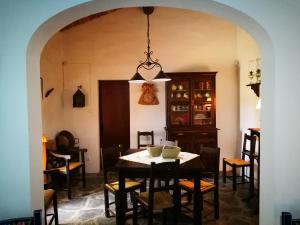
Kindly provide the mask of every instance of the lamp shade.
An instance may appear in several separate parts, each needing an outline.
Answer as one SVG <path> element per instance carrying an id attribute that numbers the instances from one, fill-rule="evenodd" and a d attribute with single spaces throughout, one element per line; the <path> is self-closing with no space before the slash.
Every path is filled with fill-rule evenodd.
<path id="1" fill-rule="evenodd" d="M 142 83 L 146 82 L 146 81 L 137 71 L 132 78 L 127 82 L 132 83 Z"/>
<path id="2" fill-rule="evenodd" d="M 165 74 L 161 69 L 158 74 L 154 77 L 153 81 L 157 82 L 161 82 L 170 81 L 171 79 L 170 77 Z"/>

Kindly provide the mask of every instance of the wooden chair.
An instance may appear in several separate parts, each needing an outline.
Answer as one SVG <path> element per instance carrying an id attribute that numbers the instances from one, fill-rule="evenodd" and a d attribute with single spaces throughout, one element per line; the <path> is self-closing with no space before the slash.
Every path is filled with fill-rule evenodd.
<path id="1" fill-rule="evenodd" d="M 180 203 L 179 200 L 180 198 L 178 186 L 178 180 L 179 158 L 174 162 L 168 162 L 157 164 L 153 162 L 151 163 L 150 176 L 149 187 L 147 192 L 133 193 L 133 225 L 137 225 L 138 209 L 139 204 L 143 209 L 148 211 L 148 225 L 153 225 L 153 217 L 154 211 L 162 211 L 163 215 L 163 224 L 166 224 L 167 209 L 173 209 L 173 215 L 174 221 L 172 224 L 177 224 L 177 217 L 179 210 Z M 162 179 L 166 180 L 165 185 L 159 188 L 160 189 L 155 188 L 155 179 Z M 170 192 L 171 186 L 173 191 L 173 196 Z M 173 181 L 172 185 L 169 184 L 172 179 Z"/>
<path id="2" fill-rule="evenodd" d="M 55 180 L 57 176 L 59 171 L 56 169 L 46 170 L 47 159 L 46 148 L 46 143 L 48 142 L 47 138 L 43 135 L 42 138 L 42 161 L 44 177 L 44 213 L 45 225 L 51 225 L 54 220 L 55 224 L 56 225 L 58 225 L 58 219 L 57 198 L 57 194 L 55 188 L 55 184 L 54 180 Z M 53 213 L 47 213 L 47 209 L 49 208 L 52 203 L 53 207 Z M 50 217 L 49 223 L 47 223 L 47 217 Z"/>
<path id="3" fill-rule="evenodd" d="M 57 197 L 57 193 L 54 186 L 55 182 L 53 182 L 59 171 L 57 170 L 44 170 L 44 173 L 47 177 L 47 179 L 46 179 L 48 182 L 44 184 L 44 205 L 45 225 L 51 225 L 53 222 L 54 220 L 54 224 L 57 225 L 59 224 L 58 220 L 58 216 Z M 48 213 L 47 211 L 51 205 L 52 203 L 53 209 L 53 213 Z M 51 184 L 49 181 L 49 175 L 51 175 Z M 48 221 L 47 217 L 50 217 L 49 223 Z"/>
<path id="4" fill-rule="evenodd" d="M 115 195 L 117 194 L 119 188 L 117 179 L 118 179 L 117 175 L 113 176 L 112 171 L 113 167 L 115 166 L 119 159 L 119 158 L 122 154 L 123 149 L 118 146 L 119 147 L 113 147 L 101 148 L 101 159 L 102 167 L 104 182 L 104 191 L 105 209 L 105 213 L 106 217 L 110 217 L 110 213 L 111 214 L 115 215 L 115 212 L 110 209 L 110 205 L 115 203 L 115 200 L 114 202 L 110 202 L 109 197 L 109 193 L 113 193 L 111 194 Z M 125 188 L 127 193 L 129 193 L 137 189 L 144 190 L 145 186 L 142 182 L 134 181 L 136 180 L 126 179 L 125 184 Z M 129 208 L 128 211 L 130 210 Z"/>
<path id="5" fill-rule="evenodd" d="M 154 145 L 154 132 L 152 131 L 137 131 L 137 146 L 139 149 L 142 148 L 146 147 L 148 145 Z M 148 138 L 150 137 L 151 142 L 149 143 L 143 143 L 142 145 L 141 140 L 142 137 L 148 137 Z"/>
<path id="6" fill-rule="evenodd" d="M 245 134 L 244 133 L 244 138 L 242 152 L 242 158 L 223 158 L 223 183 L 226 183 L 226 178 L 228 177 L 232 178 L 233 191 L 237 191 L 237 184 L 243 183 L 245 183 L 246 174 L 245 173 L 245 168 L 250 168 L 250 166 L 254 166 L 254 162 L 253 162 L 255 155 L 255 149 L 256 137 Z M 226 165 L 232 167 L 232 176 L 227 176 L 226 173 Z M 254 175 L 250 174 L 250 184 L 253 185 L 254 183 Z M 237 169 L 239 168 L 243 169 L 241 175 L 237 175 Z M 239 183 L 237 181 L 237 177 L 241 177 L 241 182 Z M 249 161 L 245 159 L 245 155 L 249 157 Z M 249 149 L 247 145 L 248 141 L 249 143 L 250 148 Z"/>
<path id="7" fill-rule="evenodd" d="M 200 182 L 200 186 L 202 195 L 209 192 L 213 192 L 214 194 L 213 202 L 209 202 L 207 203 L 212 203 L 214 206 L 214 215 L 215 219 L 219 219 L 219 178 L 220 148 L 205 147 L 201 147 L 200 150 L 200 157 L 202 162 L 204 166 L 204 170 L 200 172 L 203 178 Z M 194 182 L 190 180 L 183 180 L 179 182 L 179 187 L 188 192 L 188 204 L 192 203 L 191 202 L 191 198 L 192 194 L 194 191 Z M 190 208 L 185 207 L 188 209 Z"/>
<path id="8" fill-rule="evenodd" d="M 22 224 L 31 225 L 42 225 L 42 210 L 35 210 L 33 213 L 33 217 L 32 217 L 14 218 L 0 221 L 0 225 L 24 225 Z"/>
<path id="9" fill-rule="evenodd" d="M 55 149 L 54 145 L 53 144 L 53 140 L 51 140 L 46 143 L 47 148 L 46 152 L 47 156 L 47 169 L 52 169 L 54 168 L 58 170 L 60 175 L 62 175 L 66 177 L 67 185 L 67 191 L 68 199 L 72 199 L 72 195 L 71 188 L 72 188 L 71 181 L 71 176 L 80 170 L 81 170 L 81 176 L 82 186 L 84 187 L 86 186 L 85 169 L 85 157 L 84 155 L 86 151 L 87 153 L 87 149 L 82 149 L 78 147 L 71 148 L 62 150 Z"/>

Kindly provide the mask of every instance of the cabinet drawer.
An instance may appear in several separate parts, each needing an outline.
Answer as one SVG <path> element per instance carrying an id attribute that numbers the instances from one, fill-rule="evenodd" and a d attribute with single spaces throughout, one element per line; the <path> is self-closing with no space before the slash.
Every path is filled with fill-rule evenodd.
<path id="1" fill-rule="evenodd" d="M 194 133 L 193 137 L 197 140 L 198 139 L 215 139 L 217 137 L 217 133 L 215 132 L 200 132 L 198 133 Z"/>
<path id="2" fill-rule="evenodd" d="M 193 135 L 189 133 L 185 132 L 181 132 L 180 131 L 176 132 L 172 132 L 170 135 L 170 139 L 173 140 L 188 139 L 192 139 L 193 137 Z"/>

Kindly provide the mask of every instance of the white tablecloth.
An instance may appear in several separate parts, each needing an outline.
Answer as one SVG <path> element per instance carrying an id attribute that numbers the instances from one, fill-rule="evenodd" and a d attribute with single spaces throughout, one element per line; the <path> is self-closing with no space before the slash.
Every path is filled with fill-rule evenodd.
<path id="1" fill-rule="evenodd" d="M 175 161 L 175 159 L 165 159 L 161 157 L 163 156 L 155 157 L 150 156 L 147 150 L 144 150 L 142 151 L 120 157 L 120 159 L 136 162 L 150 165 L 152 161 L 153 162 L 158 163 L 166 162 Z M 180 152 L 177 158 L 180 159 L 180 164 L 182 164 L 200 155 L 192 153 L 186 152 Z"/>

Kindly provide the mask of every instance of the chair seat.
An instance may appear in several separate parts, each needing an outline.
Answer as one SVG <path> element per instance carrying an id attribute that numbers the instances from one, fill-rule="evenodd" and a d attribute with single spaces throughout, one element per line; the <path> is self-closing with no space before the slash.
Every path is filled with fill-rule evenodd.
<path id="1" fill-rule="evenodd" d="M 234 158 L 224 158 L 224 161 L 231 165 L 236 164 L 234 165 L 241 166 L 250 166 L 250 162 L 242 159 Z"/>
<path id="2" fill-rule="evenodd" d="M 70 162 L 69 167 L 70 170 L 73 170 L 82 166 L 83 166 L 83 163 L 79 162 Z M 66 173 L 66 166 L 61 167 L 57 168 L 61 173 Z"/>
<path id="3" fill-rule="evenodd" d="M 47 209 L 51 203 L 53 199 L 55 191 L 52 189 L 46 189 L 48 190 L 44 190 L 44 205 L 45 209 Z"/>
<path id="4" fill-rule="evenodd" d="M 161 192 L 156 192 L 154 193 L 153 204 L 153 209 L 156 210 L 160 210 L 168 208 L 172 208 L 174 204 L 173 203 L 173 199 L 172 195 L 168 192 L 164 191 L 159 191 Z M 138 194 L 137 198 L 143 205 L 148 206 L 148 192 L 142 192 Z"/>
<path id="5" fill-rule="evenodd" d="M 126 179 L 125 182 L 125 189 L 136 189 L 143 184 L 141 184 L 141 183 L 130 179 Z M 106 188 L 112 192 L 115 192 L 119 190 L 119 184 L 117 180 L 116 182 L 108 183 L 105 184 L 105 188 Z"/>
<path id="6" fill-rule="evenodd" d="M 200 183 L 200 188 L 202 193 L 210 190 L 216 187 L 213 183 L 201 180 Z M 193 182 L 189 180 L 182 180 L 184 181 L 180 181 L 179 184 L 181 186 L 185 189 L 187 189 L 193 191 L 194 189 L 194 182 Z"/>

